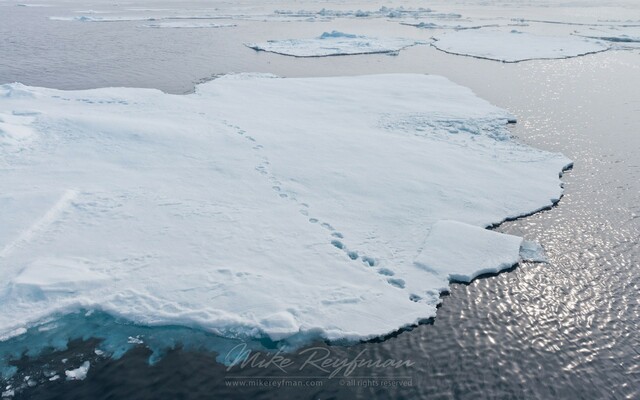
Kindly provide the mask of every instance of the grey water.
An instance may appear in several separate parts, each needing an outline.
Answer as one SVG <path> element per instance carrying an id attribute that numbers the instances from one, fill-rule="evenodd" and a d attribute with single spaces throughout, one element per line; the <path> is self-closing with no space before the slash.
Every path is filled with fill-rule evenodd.
<path id="1" fill-rule="evenodd" d="M 283 374 L 277 366 L 226 369 L 211 352 L 172 350 L 153 366 L 148 365 L 149 352 L 142 346 L 115 360 L 100 357 L 93 361 L 87 379 L 77 382 L 39 380 L 35 386 L 16 393 L 16 398 L 48 399 L 349 398 L 423 398 L 640 399 L 640 50 L 614 50 L 579 58 L 507 64 L 445 54 L 425 45 L 404 50 L 396 56 L 380 55 L 304 59 L 254 52 L 241 43 L 278 38 L 311 37 L 332 29 L 372 35 L 427 38 L 433 33 L 383 20 L 336 20 L 329 22 L 284 22 L 234 21 L 238 27 L 213 29 L 143 29 L 140 21 L 93 23 L 48 20 L 49 16 L 73 15 L 72 10 L 111 7 L 110 3 L 59 2 L 54 7 L 22 7 L 0 1 L 0 83 L 13 82 L 64 89 L 79 89 L 109 86 L 153 87 L 172 93 L 189 93 L 198 82 L 226 72 L 268 72 L 283 76 L 316 76 L 403 72 L 439 74 L 472 89 L 477 95 L 515 114 L 519 122 L 510 129 L 520 141 L 545 150 L 562 152 L 574 161 L 574 168 L 563 175 L 565 195 L 555 208 L 500 225 L 498 231 L 519 235 L 545 246 L 548 264 L 524 263 L 507 272 L 477 280 L 468 285 L 453 284 L 434 320 L 381 340 L 347 346 L 314 343 L 310 346 L 327 349 L 335 359 L 356 359 L 360 354 L 369 359 L 411 360 L 414 365 L 398 369 L 358 368 L 351 379 L 328 379 L 327 372 L 309 370 L 286 376 L 307 382 L 316 380 L 316 386 L 234 386 L 230 382 L 278 381 Z M 67 350 L 15 361 L 24 369 L 90 355 L 95 347 L 95 338 L 71 343 Z M 530 1 L 527 9 L 516 6 L 478 6 L 468 10 L 458 3 L 450 9 L 511 18 L 531 11 Z M 547 16 L 607 18 L 609 9 L 582 7 L 581 14 L 569 7 L 539 11 Z M 528 29 L 542 33 L 570 31 L 573 27 L 532 24 Z M 640 20 L 639 8 L 620 8 L 625 19 Z M 304 348 L 287 356 L 299 363 L 305 362 Z M 290 9 L 320 7 L 291 1 Z M 272 10 L 282 6 L 269 3 L 263 7 Z"/>

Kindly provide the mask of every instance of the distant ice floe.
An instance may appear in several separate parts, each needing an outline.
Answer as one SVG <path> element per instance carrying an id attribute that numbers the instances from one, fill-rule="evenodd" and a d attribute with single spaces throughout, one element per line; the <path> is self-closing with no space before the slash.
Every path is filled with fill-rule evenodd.
<path id="1" fill-rule="evenodd" d="M 558 25 L 581 26 L 586 26 L 595 27 L 599 26 L 606 27 L 614 26 L 625 27 L 640 27 L 640 21 L 634 21 L 630 20 L 626 21 L 618 20 L 619 21 L 614 20 L 606 21 L 604 24 L 603 21 L 594 22 L 588 21 L 582 22 L 562 20 L 543 20 L 537 19 L 517 18 L 513 18 L 512 21 L 522 23 L 530 23 L 551 24 Z"/>
<path id="2" fill-rule="evenodd" d="M 0 371 L 6 377 L 16 372 L 6 363 L 28 350 L 32 355 L 49 346 L 63 346 L 71 337 L 100 337 L 106 345 L 99 351 L 117 357 L 132 346 L 144 345 L 205 347 L 204 332 L 223 339 L 272 341 L 284 349 L 318 339 L 347 342 L 379 337 L 435 316 L 440 294 L 452 280 L 468 281 L 483 273 L 500 271 L 519 262 L 522 239 L 483 229 L 497 223 L 549 207 L 562 197 L 559 174 L 572 163 L 564 155 L 538 150 L 513 141 L 505 125 L 515 117 L 444 78 L 430 75 L 400 74 L 320 78 L 280 79 L 271 75 L 243 74 L 225 76 L 198 86 L 192 95 L 173 95 L 150 89 L 110 88 L 80 91 L 63 91 L 12 84 L 0 86 L 0 109 L 4 133 L 29 128 L 29 146 L 0 146 Z M 70 380 L 85 377 L 89 363 L 64 372 Z"/>
<path id="3" fill-rule="evenodd" d="M 189 15 L 179 15 L 180 9 L 144 9 L 130 8 L 125 10 L 136 12 L 152 12 L 154 15 L 141 15 L 137 14 L 108 17 L 99 17 L 91 15 L 71 16 L 50 16 L 50 20 L 65 21 L 100 22 L 145 21 L 151 21 L 181 19 L 221 19 L 276 22 L 287 22 L 302 21 L 311 22 L 330 21 L 338 18 L 343 19 L 353 18 L 362 19 L 387 18 L 392 19 L 415 19 L 425 17 L 433 19 L 454 19 L 461 18 L 461 14 L 453 13 L 439 13 L 427 8 L 382 7 L 376 10 L 334 10 L 328 9 L 291 11 L 293 10 L 277 10 L 266 13 L 221 13 L 210 10 L 192 10 Z M 73 11 L 77 13 L 92 14 L 103 12 L 88 10 L 87 12 Z"/>
<path id="4" fill-rule="evenodd" d="M 640 26 L 632 27 L 611 26 L 609 27 L 593 27 L 581 30 L 575 32 L 575 35 L 588 38 L 601 40 L 609 42 L 615 47 L 622 48 L 630 47 L 632 48 L 636 48 L 640 47 Z"/>
<path id="5" fill-rule="evenodd" d="M 511 63 L 539 59 L 559 59 L 579 56 L 596 53 L 608 50 L 609 46 L 601 41 L 570 36 L 563 37 L 559 36 L 544 36 L 527 33 L 516 30 L 462 30 L 443 33 L 435 36 L 432 45 L 438 49 L 448 53 Z"/>
<path id="6" fill-rule="evenodd" d="M 343 55 L 369 54 L 382 53 L 396 53 L 405 48 L 416 45 L 426 43 L 411 39 L 397 38 L 375 38 L 340 32 L 336 31 L 326 32 L 317 38 L 313 39 L 302 39 L 272 40 L 262 43 L 247 43 L 246 46 L 258 51 L 264 51 L 284 55 L 299 57 L 319 57 Z"/>
<path id="7" fill-rule="evenodd" d="M 407 17 L 417 18 L 427 16 L 434 18 L 443 17 L 450 17 L 459 18 L 461 15 L 452 13 L 450 14 L 437 13 L 428 8 L 405 8 L 401 6 L 396 8 L 383 6 L 376 10 L 335 10 L 323 8 L 317 11 L 309 10 L 300 10 L 296 11 L 288 10 L 275 10 L 273 15 L 287 16 L 285 17 L 330 19 L 339 18 L 409 18 Z"/>
<path id="8" fill-rule="evenodd" d="M 501 26 L 497 23 L 491 22 L 485 23 L 477 21 L 468 20 L 464 20 L 459 20 L 444 21 L 430 20 L 409 20 L 401 21 L 400 24 L 410 26 L 412 26 L 423 29 L 452 29 L 456 30 L 475 29 L 490 27 L 496 27 Z"/>
<path id="9" fill-rule="evenodd" d="M 176 20 L 191 20 L 214 19 L 225 19 L 225 16 L 207 15 L 182 15 L 160 16 L 138 16 L 134 15 L 124 16 L 96 16 L 80 15 L 82 16 L 60 17 L 55 16 L 49 17 L 50 20 L 59 21 L 95 22 L 118 22 L 141 21 L 153 21 Z"/>
<path id="10" fill-rule="evenodd" d="M 183 28 L 187 29 L 210 28 L 217 28 L 234 27 L 238 25 L 234 24 L 223 24 L 211 23 L 183 22 L 163 22 L 159 23 L 143 25 L 143 27 L 152 28 Z"/>

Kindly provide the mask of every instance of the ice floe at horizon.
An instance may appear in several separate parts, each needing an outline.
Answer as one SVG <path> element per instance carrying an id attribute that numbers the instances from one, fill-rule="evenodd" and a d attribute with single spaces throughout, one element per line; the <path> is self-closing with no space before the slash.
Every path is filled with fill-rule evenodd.
<path id="1" fill-rule="evenodd" d="M 171 28 L 178 29 L 182 28 L 187 29 L 210 28 L 217 28 L 234 27 L 238 25 L 234 24 L 226 24 L 208 23 L 186 22 L 161 22 L 161 23 L 142 25 L 142 27 L 151 28 Z"/>
<path id="2" fill-rule="evenodd" d="M 271 12 L 242 12 L 238 11 L 221 13 L 217 9 L 195 10 L 165 9 L 125 9 L 136 12 L 153 12 L 159 14 L 149 15 L 122 15 L 110 17 L 100 17 L 88 15 L 74 16 L 50 16 L 49 20 L 64 21 L 99 22 L 150 21 L 180 19 L 222 19 L 256 21 L 282 22 L 303 21 L 312 22 L 331 21 L 335 19 L 346 19 L 350 18 L 361 19 L 387 18 L 392 19 L 428 17 L 434 19 L 459 19 L 462 15 L 455 13 L 439 13 L 427 8 L 421 8 L 387 7 L 383 6 L 377 9 L 369 10 L 335 10 L 323 8 L 319 10 L 275 10 Z M 89 14 L 104 13 L 112 13 L 116 11 L 95 11 L 91 10 L 85 11 L 78 10 L 72 12 Z M 178 14 L 165 14 L 170 11 L 177 12 L 188 12 L 189 14 L 182 15 Z"/>
<path id="3" fill-rule="evenodd" d="M 172 15 L 168 16 L 164 15 L 154 16 L 138 16 L 134 15 L 124 16 L 92 16 L 82 15 L 81 16 L 61 17 L 55 16 L 49 17 L 50 20 L 57 21 L 97 22 L 124 22 L 147 21 L 179 20 L 225 19 L 227 19 L 227 16 L 210 15 Z"/>
<path id="4" fill-rule="evenodd" d="M 494 21 L 490 21 L 484 22 L 464 19 L 447 21 L 418 19 L 416 20 L 408 20 L 400 21 L 401 25 L 411 26 L 422 29 L 451 29 L 455 30 L 476 29 L 494 27 L 498 27 L 502 25 Z"/>
<path id="5" fill-rule="evenodd" d="M 571 163 L 564 156 L 527 147 L 512 140 L 504 126 L 513 116 L 479 98 L 468 89 L 437 76 L 403 74 L 324 78 L 282 79 L 264 75 L 229 75 L 198 86 L 194 95 L 172 95 L 149 89 L 109 88 L 80 91 L 63 91 L 12 84 L 0 86 L 0 209 L 0 302 L 0 344 L 55 316 L 92 308 L 146 326 L 177 325 L 201 329 L 223 337 L 305 341 L 317 338 L 352 341 L 378 337 L 435 316 L 440 293 L 452 279 L 471 279 L 479 273 L 507 268 L 518 261 L 522 239 L 485 230 L 487 226 L 548 207 L 562 196 L 558 174 Z M 28 141 L 13 140 L 25 130 L 30 132 Z"/>
<path id="6" fill-rule="evenodd" d="M 436 13 L 429 8 L 417 8 L 391 7 L 382 6 L 378 9 L 370 10 L 336 10 L 323 8 L 319 10 L 300 10 L 296 11 L 290 10 L 275 10 L 274 15 L 291 16 L 309 18 L 362 18 L 404 18 L 409 17 L 418 18 L 422 16 L 429 16 L 433 18 L 442 17 L 450 17 L 459 18 L 461 15 L 452 13 L 450 14 Z"/>
<path id="7" fill-rule="evenodd" d="M 284 55 L 298 57 L 320 57 L 346 55 L 373 54 L 386 53 L 396 53 L 405 48 L 416 45 L 427 43 L 412 39 L 398 38 L 377 38 L 357 35 L 335 31 L 330 32 L 325 32 L 317 38 L 311 39 L 297 39 L 271 40 L 261 43 L 245 43 L 246 46 L 255 50 L 269 52 Z"/>
<path id="8" fill-rule="evenodd" d="M 448 53 L 510 63 L 540 59 L 561 59 L 591 54 L 605 51 L 610 48 L 607 44 L 600 41 L 572 36 L 544 36 L 515 30 L 481 30 L 460 30 L 436 35 L 431 45 L 440 50 Z"/>

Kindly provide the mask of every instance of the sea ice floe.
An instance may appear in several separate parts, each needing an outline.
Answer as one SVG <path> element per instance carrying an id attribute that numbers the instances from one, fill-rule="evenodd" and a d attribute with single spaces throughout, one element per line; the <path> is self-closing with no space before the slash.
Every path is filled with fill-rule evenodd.
<path id="1" fill-rule="evenodd" d="M 508 30 L 462 30 L 443 33 L 435 36 L 432 45 L 443 52 L 505 62 L 517 62 L 538 59 L 559 59 L 580 56 L 604 51 L 608 49 L 608 45 L 600 41 L 572 36 L 545 36 L 522 32 L 516 29 Z"/>
<path id="2" fill-rule="evenodd" d="M 413 39 L 395 38 L 377 38 L 362 36 L 335 31 L 330 32 L 326 32 L 314 39 L 300 39 L 272 40 L 262 43 L 247 43 L 246 46 L 258 51 L 264 51 L 284 55 L 299 57 L 319 57 L 345 55 L 370 54 L 381 53 L 396 53 L 401 50 L 408 47 L 424 43 Z"/>
<path id="3" fill-rule="evenodd" d="M 504 125 L 515 117 L 475 96 L 470 90 L 435 75 L 400 74 L 321 78 L 280 79 L 270 75 L 243 74 L 226 76 L 197 86 L 193 95 L 172 95 L 149 89 L 111 88 L 80 91 L 63 91 L 12 84 L 0 86 L 0 115 L 29 115 L 30 121 L 19 121 L 34 132 L 26 151 L 0 145 L 0 338 L 0 353 L 21 354 L 32 346 L 28 335 L 55 335 L 55 341 L 81 333 L 77 327 L 61 333 L 67 323 L 47 324 L 83 310 L 96 310 L 130 322 L 124 327 L 188 326 L 177 340 L 178 329 L 170 330 L 168 343 L 188 340 L 188 332 L 206 331 L 224 337 L 304 342 L 318 338 L 351 342 L 381 336 L 435 315 L 441 290 L 446 290 L 449 279 L 468 280 L 481 273 L 507 268 L 517 262 L 520 238 L 487 231 L 485 227 L 550 206 L 561 197 L 559 173 L 571 163 L 563 155 L 533 149 L 512 140 Z M 126 331 L 105 349 L 118 353 L 131 346 L 129 336 L 151 343 L 161 337 Z M 80 320 L 98 317 L 92 312 L 73 317 Z M 81 376 L 82 371 L 70 370 L 65 375 Z"/>

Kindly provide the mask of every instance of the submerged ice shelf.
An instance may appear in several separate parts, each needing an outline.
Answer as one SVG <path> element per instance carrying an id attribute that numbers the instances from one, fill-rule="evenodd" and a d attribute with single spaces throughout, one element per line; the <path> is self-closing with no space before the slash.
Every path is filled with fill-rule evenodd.
<path id="1" fill-rule="evenodd" d="M 559 173 L 571 163 L 565 156 L 529 148 L 512 140 L 504 125 L 513 117 L 443 77 L 407 74 L 322 78 L 282 79 L 267 75 L 243 74 L 226 76 L 198 86 L 194 95 L 172 95 L 149 89 L 110 88 L 80 91 L 63 91 L 12 84 L 0 86 L 0 298 L 0 346 L 12 338 L 29 335 L 51 320 L 81 310 L 98 310 L 143 326 L 186 326 L 222 336 L 303 342 L 315 338 L 352 341 L 381 336 L 435 315 L 441 289 L 445 291 L 451 279 L 468 280 L 480 273 L 508 268 L 518 261 L 521 239 L 482 229 L 498 222 L 549 207 L 561 197 Z"/>
<path id="2" fill-rule="evenodd" d="M 412 39 L 396 38 L 375 38 L 340 32 L 336 31 L 326 32 L 314 39 L 301 39 L 271 40 L 264 43 L 247 43 L 246 46 L 257 51 L 264 51 L 284 55 L 299 57 L 319 57 L 345 55 L 392 53 L 396 53 L 405 48 L 424 43 Z"/>
<path id="3" fill-rule="evenodd" d="M 443 33 L 435 36 L 432 45 L 438 49 L 448 53 L 505 62 L 518 62 L 539 59 L 557 59 L 573 57 L 596 53 L 608 50 L 610 46 L 600 41 L 572 36 L 544 36 L 523 32 L 516 30 L 495 29 L 489 30 L 479 29 L 481 30 L 461 30 Z"/>

